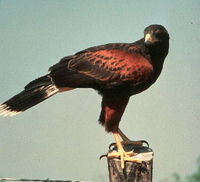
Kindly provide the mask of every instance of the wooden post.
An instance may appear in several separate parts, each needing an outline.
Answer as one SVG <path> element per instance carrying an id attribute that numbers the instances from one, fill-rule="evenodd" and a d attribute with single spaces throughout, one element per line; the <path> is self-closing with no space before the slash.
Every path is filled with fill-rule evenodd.
<path id="1" fill-rule="evenodd" d="M 149 147 L 143 146 L 138 146 L 131 144 L 124 146 L 125 151 L 133 151 L 138 154 L 133 158 L 144 162 L 140 163 L 128 161 L 125 162 L 125 167 L 123 170 L 121 167 L 121 163 L 119 158 L 107 158 L 108 162 L 108 166 L 110 182 L 152 182 L 153 159 L 153 151 Z M 116 151 L 116 147 L 115 147 L 108 152 L 111 153 L 114 151 Z"/>

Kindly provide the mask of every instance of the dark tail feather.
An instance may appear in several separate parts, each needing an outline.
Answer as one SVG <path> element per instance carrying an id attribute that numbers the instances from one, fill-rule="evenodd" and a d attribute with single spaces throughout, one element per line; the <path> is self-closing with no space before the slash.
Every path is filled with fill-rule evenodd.
<path id="1" fill-rule="evenodd" d="M 54 84 L 52 82 L 48 75 L 46 75 L 44 76 L 39 78 L 35 80 L 34 80 L 27 85 L 25 86 L 24 90 L 7 101 L 0 105 L 0 115 L 7 116 L 12 116 L 20 113 L 37 104 L 43 101 L 58 92 L 58 90 Z"/>

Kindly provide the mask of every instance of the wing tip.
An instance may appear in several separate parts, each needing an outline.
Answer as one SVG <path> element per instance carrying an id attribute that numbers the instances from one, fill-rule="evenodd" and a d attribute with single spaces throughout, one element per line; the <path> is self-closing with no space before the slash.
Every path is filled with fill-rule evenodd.
<path id="1" fill-rule="evenodd" d="M 0 116 L 6 117 L 7 116 L 14 116 L 21 113 L 21 111 L 12 110 L 12 108 L 9 108 L 11 107 L 6 104 L 2 104 L 1 106 L 0 104 Z"/>

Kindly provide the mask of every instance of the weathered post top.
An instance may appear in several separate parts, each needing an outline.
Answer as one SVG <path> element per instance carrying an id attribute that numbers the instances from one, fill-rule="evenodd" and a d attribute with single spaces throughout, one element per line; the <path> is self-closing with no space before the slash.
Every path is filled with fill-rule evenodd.
<path id="1" fill-rule="evenodd" d="M 137 154 L 136 155 L 132 157 L 138 161 L 143 161 L 141 162 L 126 161 L 125 163 L 125 167 L 123 170 L 121 167 L 121 162 L 119 158 L 107 158 L 108 160 L 108 164 L 109 176 L 110 182 L 152 182 L 153 159 L 153 150 L 146 146 L 137 146 L 139 145 L 127 144 L 129 145 L 124 145 L 125 152 L 126 151 L 135 151 L 133 152 Z M 115 146 L 114 148 L 109 151 L 109 153 L 111 153 L 116 150 L 117 150 Z"/>

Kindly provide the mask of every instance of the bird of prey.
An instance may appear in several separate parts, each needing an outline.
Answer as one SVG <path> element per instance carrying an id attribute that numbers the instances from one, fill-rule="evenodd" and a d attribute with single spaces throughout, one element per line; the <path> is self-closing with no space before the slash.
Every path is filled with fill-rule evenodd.
<path id="1" fill-rule="evenodd" d="M 24 87 L 24 90 L 0 105 L 0 115 L 7 116 L 12 116 L 20 113 L 56 94 L 64 91 L 68 91 L 77 88 L 91 88 L 98 91 L 102 98 L 101 111 L 99 119 L 99 123 L 102 124 L 107 132 L 112 132 L 114 136 L 118 150 L 117 154 L 121 159 L 121 166 L 124 167 L 124 161 L 129 160 L 134 155 L 133 152 L 126 152 L 123 148 L 121 139 L 127 139 L 119 128 L 119 123 L 131 96 L 139 93 L 150 87 L 157 79 L 162 71 L 164 60 L 168 53 L 169 43 L 169 35 L 166 29 L 161 25 L 154 24 L 149 26 L 144 29 L 144 37 L 137 41 L 132 43 L 112 43 L 88 48 L 77 53 L 63 58 L 56 64 L 49 68 L 49 73 L 32 81 Z"/>

